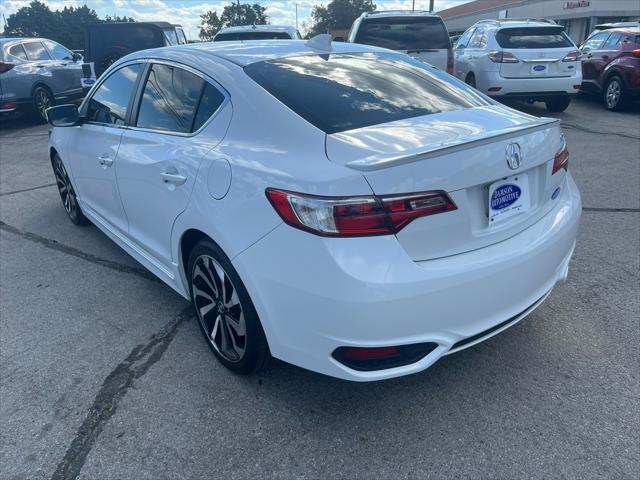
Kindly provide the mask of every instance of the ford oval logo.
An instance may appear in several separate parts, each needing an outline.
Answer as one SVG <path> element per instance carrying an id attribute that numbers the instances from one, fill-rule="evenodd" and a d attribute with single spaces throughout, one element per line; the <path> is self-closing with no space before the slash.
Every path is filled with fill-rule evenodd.
<path id="1" fill-rule="evenodd" d="M 521 189 L 517 185 L 511 184 L 505 184 L 496 189 L 493 193 L 491 199 L 491 208 L 494 210 L 500 210 L 505 208 L 511 205 L 516 202 L 521 195 Z"/>
<path id="2" fill-rule="evenodd" d="M 506 148 L 506 160 L 508 165 L 510 169 L 514 170 L 520 167 L 522 161 L 522 157 L 520 145 L 517 143 L 510 143 Z"/>
<path id="3" fill-rule="evenodd" d="M 537 65 L 533 67 L 534 72 L 535 71 L 542 71 L 546 69 L 546 67 L 542 65 Z"/>

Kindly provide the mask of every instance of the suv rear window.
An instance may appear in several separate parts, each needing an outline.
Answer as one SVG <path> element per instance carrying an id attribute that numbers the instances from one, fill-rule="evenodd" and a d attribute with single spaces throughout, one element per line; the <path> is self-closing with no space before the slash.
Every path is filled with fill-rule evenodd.
<path id="1" fill-rule="evenodd" d="M 228 41 L 251 40 L 259 40 L 282 39 L 291 39 L 291 36 L 285 32 L 275 32 L 253 31 L 246 32 L 239 32 L 221 33 L 215 36 L 214 41 Z"/>
<path id="2" fill-rule="evenodd" d="M 357 43 L 381 47 L 396 50 L 445 49 L 451 48 L 449 36 L 442 20 L 438 17 L 423 17 L 401 17 L 369 18 L 362 21 L 357 31 L 354 41 Z"/>
<path id="3" fill-rule="evenodd" d="M 524 28 L 507 28 L 499 30 L 496 34 L 496 39 L 501 48 L 516 49 L 555 48 L 564 48 L 573 46 L 572 42 L 562 29 L 557 27 L 528 27 Z"/>
<path id="4" fill-rule="evenodd" d="M 446 111 L 456 110 L 489 104 L 468 89 L 445 80 L 435 69 L 409 57 L 393 53 L 364 53 L 356 54 L 308 55 L 254 63 L 245 67 L 245 72 L 255 81 L 285 105 L 307 121 L 328 134 Z"/>

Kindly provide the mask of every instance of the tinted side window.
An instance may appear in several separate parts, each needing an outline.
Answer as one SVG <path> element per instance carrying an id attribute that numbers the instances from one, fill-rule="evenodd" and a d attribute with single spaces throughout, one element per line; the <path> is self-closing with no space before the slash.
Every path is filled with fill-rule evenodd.
<path id="1" fill-rule="evenodd" d="M 88 103 L 87 116 L 89 121 L 108 124 L 119 125 L 123 125 L 125 121 L 126 112 L 137 77 L 141 69 L 141 64 L 134 64 L 121 68 L 112 74 L 100 85 L 91 98 Z"/>
<path id="2" fill-rule="evenodd" d="M 25 51 L 22 45 L 20 43 L 9 48 L 8 53 L 13 56 L 20 59 L 25 60 L 27 60 L 27 56 Z"/>
<path id="3" fill-rule="evenodd" d="M 591 50 L 598 49 L 603 42 L 610 34 L 610 32 L 603 32 L 594 35 L 583 44 L 581 48 Z"/>
<path id="4" fill-rule="evenodd" d="M 355 42 L 363 44 L 376 46 L 396 50 L 437 49 L 450 49 L 450 41 L 442 20 L 438 17 L 389 17 L 387 18 L 371 18 L 363 20 L 356 34 Z"/>
<path id="5" fill-rule="evenodd" d="M 486 38 L 484 30 L 481 29 L 477 29 L 471 38 L 469 42 L 469 48 L 483 48 L 486 44 Z"/>
<path id="6" fill-rule="evenodd" d="M 621 34 L 619 33 L 612 33 L 605 43 L 603 44 L 601 48 L 604 49 L 616 49 L 621 43 L 623 38 Z"/>
<path id="7" fill-rule="evenodd" d="M 196 131 L 216 112 L 223 102 L 225 97 L 223 95 L 218 89 L 207 83 L 206 84 L 196 115 L 192 131 Z"/>
<path id="8" fill-rule="evenodd" d="M 44 46 L 41 42 L 28 42 L 23 44 L 26 51 L 27 55 L 30 60 L 49 60 L 51 59 L 47 51 Z"/>
<path id="9" fill-rule="evenodd" d="M 73 55 L 71 51 L 60 45 L 54 42 L 50 41 L 44 41 L 52 57 L 57 60 L 71 60 Z"/>
<path id="10" fill-rule="evenodd" d="M 456 43 L 456 48 L 463 48 L 467 47 L 468 44 L 471 37 L 475 30 L 475 28 L 471 28 L 465 32 L 458 40 L 457 45 Z"/>
<path id="11" fill-rule="evenodd" d="M 197 108 L 205 83 L 203 79 L 183 69 L 163 64 L 153 64 L 145 84 L 143 96 L 141 101 L 136 125 L 141 128 L 187 133 L 191 132 L 193 127 Z"/>

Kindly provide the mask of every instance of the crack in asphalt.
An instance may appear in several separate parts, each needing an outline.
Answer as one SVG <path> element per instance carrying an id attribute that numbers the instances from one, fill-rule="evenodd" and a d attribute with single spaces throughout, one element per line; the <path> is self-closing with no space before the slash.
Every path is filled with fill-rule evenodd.
<path id="1" fill-rule="evenodd" d="M 582 131 L 588 133 L 604 135 L 609 135 L 632 139 L 636 140 L 640 140 L 640 136 L 637 136 L 620 133 L 614 132 L 605 132 L 589 129 L 584 127 L 580 125 L 574 125 L 576 124 L 562 122 L 561 125 L 564 127 L 571 128 Z"/>
<path id="2" fill-rule="evenodd" d="M 64 480 L 77 478 L 81 471 L 90 452 L 109 419 L 116 413 L 119 403 L 133 384 L 135 380 L 145 375 L 149 368 L 159 361 L 176 335 L 179 327 L 194 316 L 192 306 L 184 309 L 169 322 L 159 331 L 150 337 L 148 343 L 135 346 L 127 357 L 106 377 L 100 389 L 96 395 L 89 411 L 61 461 L 52 476 L 51 480 Z"/>
<path id="3" fill-rule="evenodd" d="M 51 184 L 47 184 L 28 188 L 11 191 L 2 193 L 0 193 L 0 197 L 5 196 L 12 195 L 14 194 L 27 192 L 39 189 L 55 186 L 58 184 L 54 183 L 49 183 Z"/>
<path id="4" fill-rule="evenodd" d="M 60 243 L 54 240 L 29 232 L 24 232 L 0 220 L 0 230 L 2 230 L 17 235 L 26 240 L 39 244 L 43 246 L 75 257 L 119 272 L 132 274 L 155 282 L 162 283 L 160 279 L 143 267 L 139 267 L 129 266 L 100 257 Z"/>

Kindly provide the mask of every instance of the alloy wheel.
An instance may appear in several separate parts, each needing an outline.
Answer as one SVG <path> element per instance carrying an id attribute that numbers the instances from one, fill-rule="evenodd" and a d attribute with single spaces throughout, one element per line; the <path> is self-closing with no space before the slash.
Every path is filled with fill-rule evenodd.
<path id="1" fill-rule="evenodd" d="M 69 216 L 73 216 L 77 207 L 77 203 L 74 191 L 64 166 L 60 158 L 57 158 L 55 162 L 54 171 L 57 185 L 65 210 Z"/>
<path id="2" fill-rule="evenodd" d="M 622 89 L 621 85 L 617 79 L 612 79 L 609 83 L 607 87 L 606 94 L 605 98 L 606 98 L 607 107 L 611 109 L 615 108 L 618 104 L 620 100 Z"/>
<path id="3" fill-rule="evenodd" d="M 51 98 L 48 92 L 42 88 L 41 88 L 36 91 L 34 101 L 39 114 L 43 120 L 47 120 L 46 110 L 51 107 L 53 103 Z"/>
<path id="4" fill-rule="evenodd" d="M 241 361 L 245 355 L 246 345 L 246 328 L 244 312 L 236 289 L 231 279 L 225 270 L 215 259 L 208 255 L 201 255 L 194 262 L 192 272 L 192 295 L 199 322 L 206 333 L 207 339 L 217 353 L 230 362 L 235 363 Z"/>

